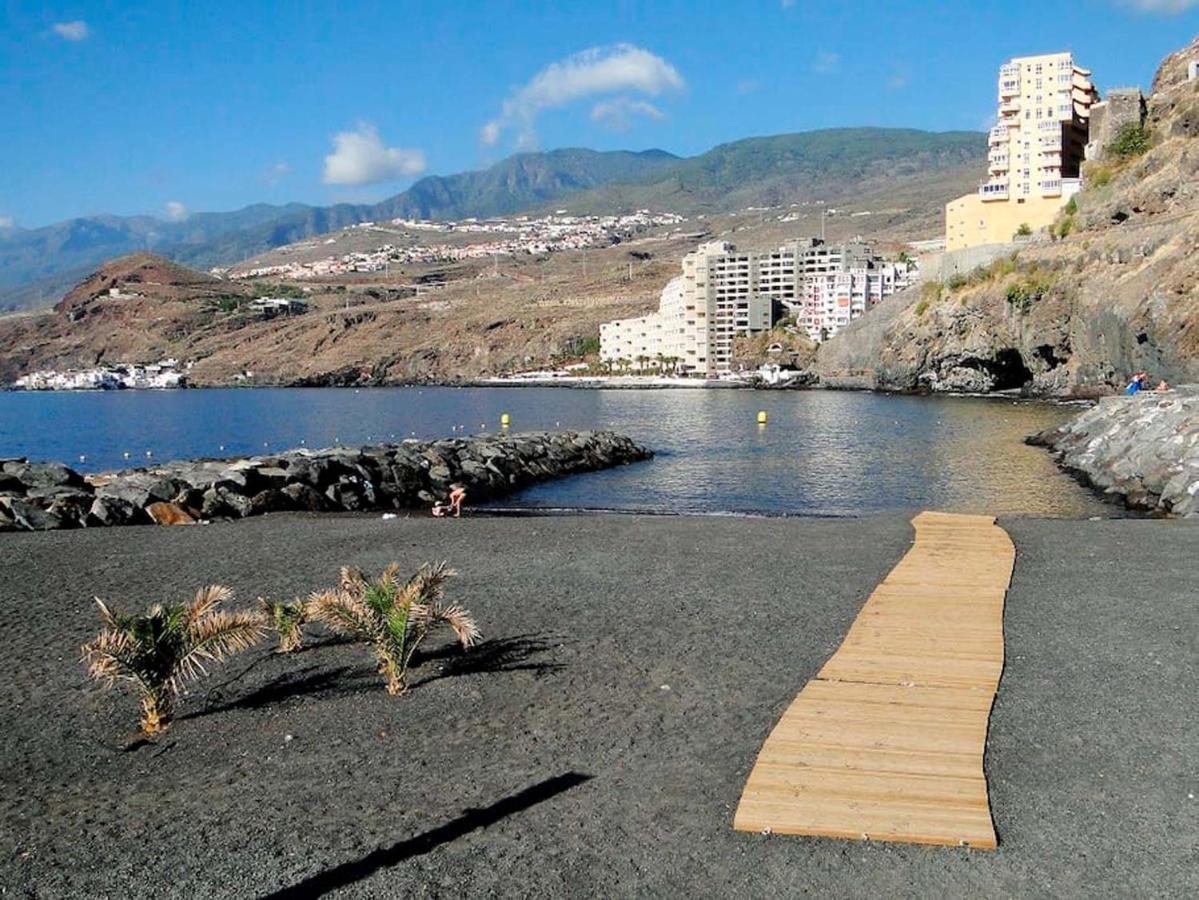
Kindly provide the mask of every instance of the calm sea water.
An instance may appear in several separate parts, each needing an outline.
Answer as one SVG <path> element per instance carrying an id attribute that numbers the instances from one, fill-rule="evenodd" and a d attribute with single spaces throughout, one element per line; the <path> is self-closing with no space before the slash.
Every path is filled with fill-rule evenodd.
<path id="1" fill-rule="evenodd" d="M 155 462 L 187 457 L 239 455 L 300 446 L 318 447 L 417 437 L 423 439 L 495 431 L 502 412 L 511 414 L 513 430 L 612 428 L 631 435 L 658 452 L 653 462 L 538 485 L 502 502 L 502 506 L 627 509 L 677 512 L 842 515 L 923 508 L 1070 517 L 1118 514 L 1118 510 L 1058 471 L 1045 451 L 1023 445 L 1022 438 L 1074 414 L 1070 408 L 993 399 L 906 397 L 837 392 L 760 392 L 729 390 L 575 390 L 551 388 L 375 388 L 371 389 L 280 389 L 75 393 L 0 393 L 0 455 L 60 460 L 91 471 L 145 464 L 149 450 Z M 770 414 L 765 428 L 755 422 L 759 409 Z"/>

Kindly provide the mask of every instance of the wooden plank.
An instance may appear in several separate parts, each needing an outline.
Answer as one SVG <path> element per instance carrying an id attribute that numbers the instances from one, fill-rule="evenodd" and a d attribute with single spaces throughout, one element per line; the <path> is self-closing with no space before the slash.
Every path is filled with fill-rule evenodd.
<path id="1" fill-rule="evenodd" d="M 796 697 L 766 740 L 747 781 L 733 822 L 736 830 L 991 848 L 996 846 L 983 765 L 988 719 L 1003 665 L 1002 609 L 1014 562 L 1014 546 L 991 517 L 924 512 L 913 519 L 916 535 L 912 548 L 869 597 L 840 647 Z"/>

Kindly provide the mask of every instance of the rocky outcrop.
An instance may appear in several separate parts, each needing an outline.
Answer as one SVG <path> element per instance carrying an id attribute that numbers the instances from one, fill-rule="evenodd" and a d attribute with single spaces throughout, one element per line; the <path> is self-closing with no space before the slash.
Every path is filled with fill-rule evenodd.
<path id="1" fill-rule="evenodd" d="M 917 390 L 982 392 L 1017 389 L 1032 395 L 1059 397 L 1096 396 L 1119 390 L 1132 372 L 1147 370 L 1154 382 L 1188 383 L 1199 380 L 1199 144 L 1199 83 L 1185 80 L 1186 62 L 1199 57 L 1199 44 L 1193 44 L 1164 63 L 1147 102 L 1145 122 L 1151 148 L 1138 157 L 1090 162 L 1084 172 L 1084 188 L 1062 212 L 1053 240 L 1045 239 L 963 275 L 891 298 L 821 346 L 815 366 L 823 384 L 907 391 Z"/>
<path id="2" fill-rule="evenodd" d="M 1065 424 L 1030 437 L 1027 442 L 1051 449 L 1060 465 L 1103 492 L 1120 498 L 1132 508 L 1188 516 L 1199 516 L 1199 387 L 1188 387 L 1163 394 L 1151 393 L 1103 398 L 1098 404 Z"/>
<path id="3" fill-rule="evenodd" d="M 59 463 L 31 463 L 23 459 L 0 459 L 0 530 L 34 530 L 136 524 L 189 524 L 197 520 L 230 519 L 277 511 L 362 511 L 427 507 L 446 496 L 452 483 L 464 486 L 470 503 L 504 495 L 536 482 L 646 460 L 653 454 L 624 436 L 600 430 L 593 432 L 534 433 L 369 446 L 358 449 L 295 450 L 276 455 L 237 459 L 193 461 L 87 477 Z"/>

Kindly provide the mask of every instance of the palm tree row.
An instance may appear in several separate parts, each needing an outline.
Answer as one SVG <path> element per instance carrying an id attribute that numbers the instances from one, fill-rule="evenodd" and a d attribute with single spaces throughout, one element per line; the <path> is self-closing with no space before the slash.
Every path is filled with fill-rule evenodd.
<path id="1" fill-rule="evenodd" d="M 200 589 L 189 603 L 158 603 L 140 615 L 113 611 L 101 598 L 96 599 L 103 630 L 80 650 L 90 676 L 106 685 L 129 684 L 141 698 L 141 731 L 154 736 L 168 727 L 176 704 L 186 684 L 207 674 L 207 667 L 257 643 L 271 629 L 279 636 L 279 653 L 290 653 L 302 645 L 304 627 L 315 620 L 370 647 L 386 680 L 387 691 L 395 696 L 407 691 L 406 674 L 415 649 L 438 624 L 450 627 L 463 649 L 471 647 L 481 636 L 472 616 L 460 605 L 445 602 L 445 583 L 456 574 L 445 562 L 424 565 L 408 579 L 401 582 L 398 564 L 390 565 L 372 581 L 353 568 L 342 568 L 338 587 L 285 602 L 259 598 L 259 610 L 222 610 L 220 605 L 232 599 L 232 590 L 214 584 Z"/>

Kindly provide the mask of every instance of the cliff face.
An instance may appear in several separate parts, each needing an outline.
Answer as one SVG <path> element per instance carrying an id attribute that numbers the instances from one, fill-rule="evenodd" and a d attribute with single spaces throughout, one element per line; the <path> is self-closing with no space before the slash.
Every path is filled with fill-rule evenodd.
<path id="1" fill-rule="evenodd" d="M 1058 227 L 1067 236 L 1031 245 L 963 279 L 898 295 L 821 346 L 815 368 L 826 385 L 906 390 L 987 391 L 1016 388 L 1051 396 L 1103 394 L 1121 385 L 1130 372 L 1142 370 L 1171 382 L 1199 380 L 1199 139 L 1199 81 L 1186 81 L 1186 61 L 1199 57 L 1199 40 L 1162 63 L 1148 99 L 1146 124 L 1152 147 L 1140 156 L 1087 166 L 1085 190 L 1075 198 L 1076 212 L 1064 211 Z"/>

